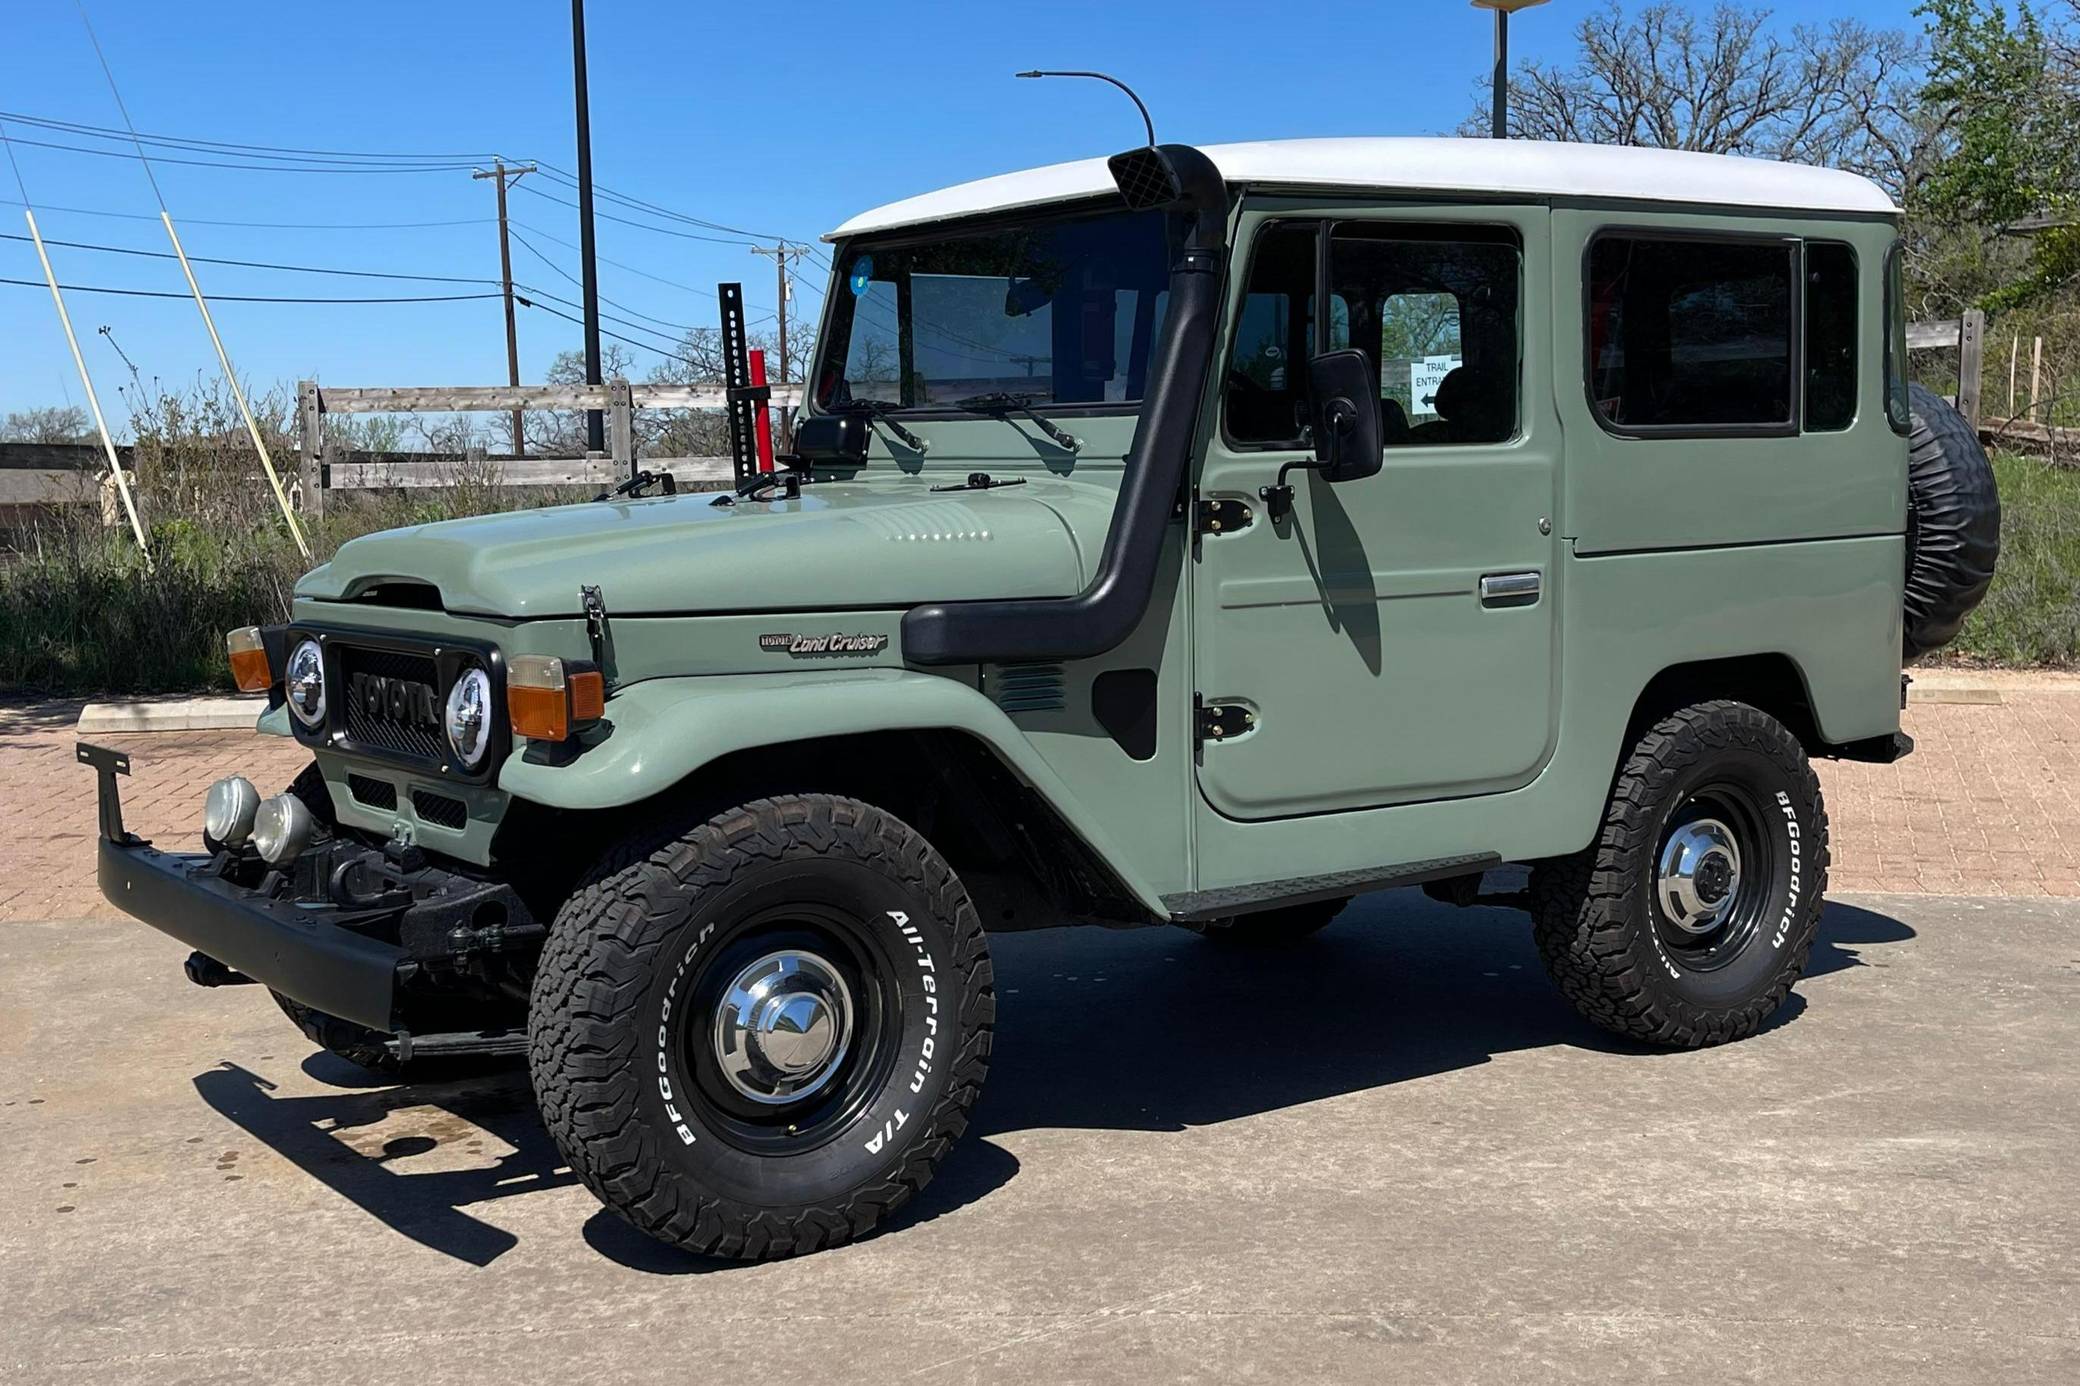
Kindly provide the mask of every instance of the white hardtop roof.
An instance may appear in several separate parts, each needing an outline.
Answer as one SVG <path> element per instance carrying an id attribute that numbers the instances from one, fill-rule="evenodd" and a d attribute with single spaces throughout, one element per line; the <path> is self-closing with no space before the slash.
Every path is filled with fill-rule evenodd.
<path id="1" fill-rule="evenodd" d="M 1887 194 L 1868 179 L 1846 172 L 1810 166 L 1673 150 L 1536 141 L 1402 137 L 1298 139 L 1201 146 L 1229 183 L 1237 184 L 1539 197 L 1577 197 L 1826 212 L 1890 214 L 1898 211 Z M 1016 210 L 1100 195 L 1115 190 L 1105 158 L 1093 158 L 987 178 L 891 203 L 855 217 L 827 236 L 827 240 L 968 216 Z"/>

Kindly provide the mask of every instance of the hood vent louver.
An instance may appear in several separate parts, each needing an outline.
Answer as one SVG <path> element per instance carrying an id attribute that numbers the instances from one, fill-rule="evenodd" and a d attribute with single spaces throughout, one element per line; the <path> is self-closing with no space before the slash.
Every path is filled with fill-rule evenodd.
<path id="1" fill-rule="evenodd" d="M 984 671 L 984 685 L 988 696 L 1005 712 L 1026 712 L 1061 709 L 1065 704 L 1063 666 L 1055 663 L 991 666 Z"/>
<path id="2" fill-rule="evenodd" d="M 354 595 L 353 600 L 366 605 L 410 610 L 439 611 L 444 609 L 439 589 L 428 583 L 405 580 L 390 580 L 371 584 Z"/>

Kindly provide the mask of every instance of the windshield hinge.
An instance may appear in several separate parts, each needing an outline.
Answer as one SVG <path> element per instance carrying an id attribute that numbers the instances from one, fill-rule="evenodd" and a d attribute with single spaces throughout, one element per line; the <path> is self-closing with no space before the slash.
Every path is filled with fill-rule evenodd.
<path id="1" fill-rule="evenodd" d="M 1248 527 L 1253 521 L 1253 511 L 1243 500 L 1232 498 L 1213 498 L 1196 500 L 1194 532 L 1218 534 L 1234 532 Z"/>

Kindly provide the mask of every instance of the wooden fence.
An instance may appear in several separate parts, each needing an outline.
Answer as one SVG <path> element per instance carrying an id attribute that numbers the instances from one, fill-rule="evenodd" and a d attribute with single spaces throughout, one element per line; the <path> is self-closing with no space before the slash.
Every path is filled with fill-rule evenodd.
<path id="1" fill-rule="evenodd" d="M 558 411 L 600 410 L 606 415 L 608 451 L 579 457 L 484 458 L 467 463 L 470 476 L 503 485 L 611 485 L 632 475 L 639 465 L 654 472 L 669 472 L 684 488 L 723 482 L 733 477 L 733 464 L 727 456 L 640 457 L 635 425 L 637 409 L 723 409 L 727 394 L 721 385 L 635 384 L 619 379 L 596 386 L 393 387 L 329 387 L 303 380 L 298 387 L 299 486 L 304 510 L 322 514 L 327 490 L 454 486 L 459 469 L 454 459 L 402 460 L 390 456 L 372 460 L 344 452 L 326 436 L 327 414 Z M 771 400 L 773 408 L 799 407 L 800 385 L 774 385 Z"/>

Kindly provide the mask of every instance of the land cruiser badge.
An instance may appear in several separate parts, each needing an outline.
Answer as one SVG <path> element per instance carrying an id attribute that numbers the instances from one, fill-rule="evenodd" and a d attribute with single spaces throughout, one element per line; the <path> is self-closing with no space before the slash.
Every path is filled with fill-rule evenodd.
<path id="1" fill-rule="evenodd" d="M 759 635 L 759 646 L 762 651 L 783 652 L 795 657 L 840 656 L 865 656 L 880 653 L 888 645 L 888 636 L 884 634 L 850 634 L 833 632 L 827 634 L 809 635 L 790 633 L 769 633 Z"/>

